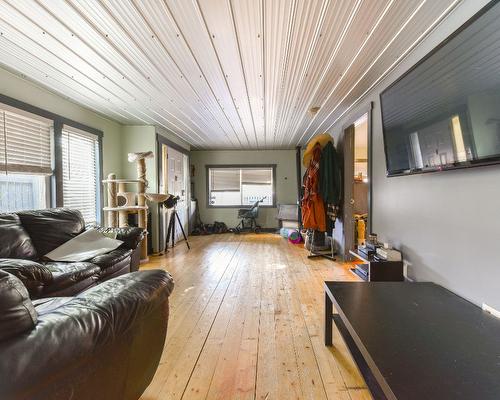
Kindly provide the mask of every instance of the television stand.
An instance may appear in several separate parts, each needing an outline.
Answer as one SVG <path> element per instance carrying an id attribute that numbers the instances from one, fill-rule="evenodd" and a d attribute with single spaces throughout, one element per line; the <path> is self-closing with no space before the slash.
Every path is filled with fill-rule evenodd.
<path id="1" fill-rule="evenodd" d="M 353 249 L 349 253 L 364 263 L 362 264 L 358 264 L 350 271 L 355 274 L 355 275 L 368 282 L 373 281 L 404 281 L 403 268 L 403 261 L 391 261 L 383 260 L 375 256 L 366 256 L 358 251 Z"/>

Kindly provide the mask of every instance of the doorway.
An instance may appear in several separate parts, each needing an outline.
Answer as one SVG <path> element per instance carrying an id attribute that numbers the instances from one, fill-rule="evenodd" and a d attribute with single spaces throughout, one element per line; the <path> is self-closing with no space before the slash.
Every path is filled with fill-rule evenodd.
<path id="1" fill-rule="evenodd" d="M 340 241 L 341 253 L 346 261 L 352 258 L 349 252 L 364 244 L 366 238 L 371 231 L 371 112 L 371 108 L 358 117 L 344 129 L 342 138 L 344 173 L 344 185 L 343 208 L 341 216 L 342 236 Z"/>
<path id="2" fill-rule="evenodd" d="M 189 159 L 187 151 L 157 135 L 159 152 L 161 156 L 159 160 L 159 192 L 179 197 L 176 207 L 177 213 L 185 232 L 188 233 L 189 197 Z M 165 243 L 167 230 L 172 211 L 161 207 L 159 211 L 160 215 L 160 252 L 165 248 Z M 183 238 L 180 228 L 176 226 L 174 241 L 177 242 Z"/>

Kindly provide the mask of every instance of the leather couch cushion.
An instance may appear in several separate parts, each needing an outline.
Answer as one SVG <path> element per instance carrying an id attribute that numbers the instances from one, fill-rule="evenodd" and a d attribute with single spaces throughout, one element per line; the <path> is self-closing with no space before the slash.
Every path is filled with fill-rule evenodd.
<path id="1" fill-rule="evenodd" d="M 45 295 L 52 292 L 62 291 L 60 290 L 71 286 L 75 286 L 80 282 L 92 278 L 97 281 L 100 271 L 98 266 L 88 262 L 77 262 L 73 263 L 55 262 L 47 262 L 43 265 L 52 273 L 52 282 L 49 286 L 45 287 L 44 294 Z"/>
<path id="2" fill-rule="evenodd" d="M 11 259 L 6 258 L 4 259 L 0 259 L 0 270 L 8 272 L 20 279 L 32 297 L 38 297 L 45 287 L 52 283 L 53 277 L 49 269 L 40 263 L 31 260 Z"/>
<path id="3" fill-rule="evenodd" d="M 95 257 L 88 262 L 90 262 L 98 266 L 101 270 L 101 277 L 104 277 L 113 273 L 121 269 L 130 264 L 130 257 L 133 251 L 120 248 L 112 251 L 106 254 Z"/>
<path id="4" fill-rule="evenodd" d="M 133 250 L 137 248 L 139 244 L 144 237 L 146 232 L 143 228 L 133 227 L 123 227 L 119 228 L 107 227 L 93 227 L 96 229 L 105 234 L 108 233 L 116 233 L 116 239 L 125 242 L 119 247 Z"/>
<path id="5" fill-rule="evenodd" d="M 39 257 L 43 256 L 84 231 L 85 227 L 84 219 L 79 211 L 62 208 L 56 208 L 54 209 L 36 210 L 32 211 L 18 212 L 17 214 L 20 218 L 23 226 L 26 230 L 31 238 L 38 253 Z"/>
<path id="6" fill-rule="evenodd" d="M 57 310 L 58 308 L 63 306 L 70 302 L 74 297 L 48 297 L 50 298 L 45 298 L 33 300 L 33 305 L 37 313 L 40 317 L 53 312 Z"/>
<path id="7" fill-rule="evenodd" d="M 36 250 L 30 237 L 21 224 L 19 216 L 15 214 L 0 214 L 0 258 L 12 258 L 35 259 L 37 256 Z"/>
<path id="8" fill-rule="evenodd" d="M 0 270 L 0 341 L 7 339 L 24 332 L 29 331 L 35 327 L 37 320 L 37 314 L 29 298 L 27 290 L 19 279 L 3 270 Z"/>

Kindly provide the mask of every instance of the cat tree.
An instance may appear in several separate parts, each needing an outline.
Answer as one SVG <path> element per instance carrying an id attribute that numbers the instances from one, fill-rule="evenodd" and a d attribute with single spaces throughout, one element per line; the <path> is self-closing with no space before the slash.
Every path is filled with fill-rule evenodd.
<path id="1" fill-rule="evenodd" d="M 128 214 L 138 214 L 137 223 L 138 227 L 147 230 L 147 217 L 148 207 L 146 203 L 146 190 L 148 186 L 148 182 L 146 178 L 146 159 L 154 157 L 153 152 L 148 152 L 128 153 L 128 162 L 136 162 L 137 174 L 137 179 L 117 179 L 114 173 L 109 174 L 107 179 L 102 182 L 107 185 L 107 206 L 102 209 L 107 215 L 106 221 L 108 227 L 128 227 Z M 147 246 L 147 234 L 140 244 L 141 258 L 141 262 L 148 261 Z M 127 184 L 137 184 L 135 192 L 127 191 Z"/>

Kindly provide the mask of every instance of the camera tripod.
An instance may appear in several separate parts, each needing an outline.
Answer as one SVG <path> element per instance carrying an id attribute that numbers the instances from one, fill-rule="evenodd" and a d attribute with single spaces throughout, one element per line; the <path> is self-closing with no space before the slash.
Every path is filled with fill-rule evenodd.
<path id="1" fill-rule="evenodd" d="M 184 229 L 177 212 L 175 205 L 174 205 L 171 213 L 168 225 L 167 234 L 165 245 L 164 253 L 168 252 L 168 244 L 170 240 L 172 249 L 175 245 L 175 231 L 176 221 L 177 221 L 182 233 L 186 243 L 188 249 L 190 249 L 189 241 L 185 233 Z"/>

